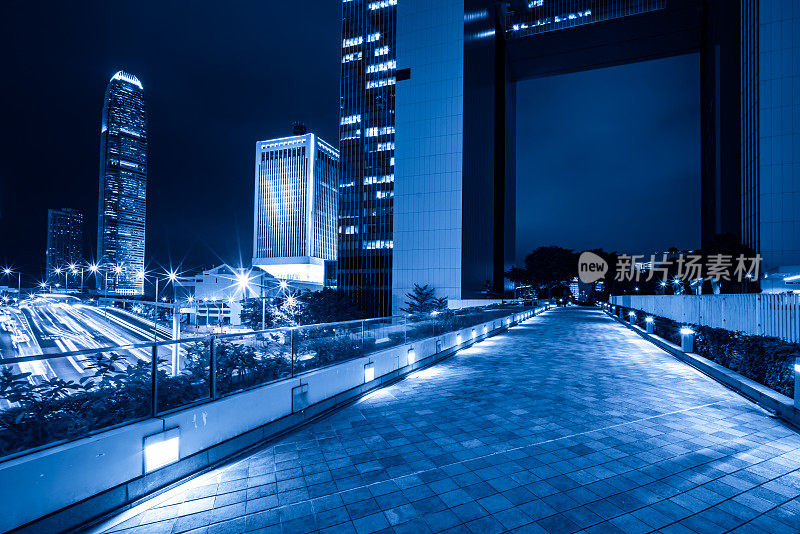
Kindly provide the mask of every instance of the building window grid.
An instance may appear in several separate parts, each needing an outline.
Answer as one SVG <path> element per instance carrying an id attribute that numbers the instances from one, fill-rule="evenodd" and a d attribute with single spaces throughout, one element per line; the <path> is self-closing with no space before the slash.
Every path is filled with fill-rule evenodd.
<path id="1" fill-rule="evenodd" d="M 393 149 L 377 154 L 373 152 L 376 143 L 366 143 L 364 137 L 351 138 L 350 132 L 343 130 L 340 135 L 342 145 L 341 164 L 342 183 L 350 186 L 342 189 L 339 213 L 339 226 L 358 229 L 351 233 L 339 232 L 339 286 L 352 293 L 370 315 L 386 315 L 390 308 L 391 256 L 387 249 L 373 249 L 365 246 L 376 241 L 391 242 L 391 227 L 392 205 L 391 199 L 376 199 L 376 187 L 365 188 L 364 175 L 388 175 L 392 173 L 391 164 Z M 362 116 L 362 132 L 367 128 L 394 127 L 394 86 L 389 84 L 373 85 L 374 80 L 385 79 L 385 72 L 367 73 L 362 62 L 342 66 L 342 117 L 359 112 Z M 344 3 L 343 32 L 345 39 L 358 35 L 368 35 L 362 48 L 363 56 L 375 57 L 375 50 L 386 49 L 388 54 L 379 54 L 383 62 L 394 61 L 394 31 L 395 9 L 393 4 L 371 11 L 363 0 Z M 392 135 L 380 140 L 393 143 L 394 139 Z M 371 199 L 363 199 L 364 192 L 371 191 Z"/>
<path id="2" fill-rule="evenodd" d="M 318 141 L 314 150 L 310 146 L 289 144 L 287 148 L 276 149 L 273 145 L 263 145 L 259 158 L 258 188 L 259 194 L 255 251 L 256 257 L 288 257 L 313 256 L 331 260 L 336 258 L 336 243 L 334 238 L 336 223 L 337 154 L 333 148 L 324 148 L 331 153 L 323 152 Z M 314 195 L 311 208 L 308 204 L 309 167 L 310 157 L 315 157 Z M 309 207 L 314 219 L 308 220 Z M 310 222 L 313 235 L 309 235 Z"/>

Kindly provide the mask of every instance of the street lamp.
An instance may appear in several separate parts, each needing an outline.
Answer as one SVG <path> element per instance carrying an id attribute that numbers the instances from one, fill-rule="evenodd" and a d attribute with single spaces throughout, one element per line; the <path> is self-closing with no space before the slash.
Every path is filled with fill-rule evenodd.
<path id="1" fill-rule="evenodd" d="M 7 267 L 6 266 L 3 270 L 3 274 L 10 279 L 10 277 L 14 272 L 11 268 Z M 21 272 L 19 271 L 17 272 L 18 276 L 18 296 L 21 296 Z"/>
<path id="2" fill-rule="evenodd" d="M 159 285 L 161 280 L 165 280 L 168 283 L 173 283 L 174 293 L 174 298 L 173 302 L 177 302 L 177 297 L 176 293 L 177 289 L 176 284 L 180 277 L 174 270 L 170 270 L 165 273 L 166 277 L 162 279 L 158 276 L 154 275 L 152 277 L 154 281 L 155 291 L 154 298 L 154 302 L 157 303 L 159 299 Z M 158 306 L 155 306 L 154 315 L 154 341 L 157 341 L 157 330 Z M 144 271 L 139 271 L 135 274 L 137 279 L 145 281 L 151 277 Z M 167 302 L 167 297 L 161 297 L 162 302 Z"/>
<path id="3" fill-rule="evenodd" d="M 80 287 L 80 294 L 83 295 L 84 291 L 84 273 L 85 269 L 83 264 L 81 264 L 80 267 L 81 284 Z M 76 263 L 72 263 L 68 266 L 72 275 L 77 275 L 78 271 L 78 266 Z"/>
<path id="4" fill-rule="evenodd" d="M 58 276 L 60 276 L 63 270 L 65 277 L 65 292 L 68 288 L 68 272 L 60 267 L 56 267 L 53 272 Z M 58 284 L 55 286 L 58 287 Z"/>
<path id="5" fill-rule="evenodd" d="M 251 272 L 245 272 L 240 268 L 234 275 L 234 279 L 239 291 L 241 290 L 243 299 L 247 298 L 253 290 L 253 286 L 257 286 L 260 290 L 262 305 L 262 322 L 261 320 L 262 329 L 265 329 L 266 309 L 266 296 L 263 289 L 275 290 L 275 285 L 269 286 L 262 283 L 257 283 L 253 280 L 259 276 L 251 276 Z M 287 280 L 278 280 L 278 288 L 280 292 L 285 294 L 289 292 L 290 286 Z M 293 297 L 289 296 L 287 302 L 290 306 L 294 305 L 296 301 Z"/>

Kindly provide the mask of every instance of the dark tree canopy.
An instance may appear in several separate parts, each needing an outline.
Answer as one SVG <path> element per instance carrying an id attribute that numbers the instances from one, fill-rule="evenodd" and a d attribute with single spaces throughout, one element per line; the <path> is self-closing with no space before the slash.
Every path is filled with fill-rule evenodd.
<path id="1" fill-rule="evenodd" d="M 530 284 L 536 289 L 540 296 L 551 296 L 556 289 L 569 283 L 578 273 L 578 254 L 573 250 L 555 246 L 543 246 L 536 249 L 525 258 L 525 268 L 514 267 L 505 274 L 511 280 L 519 284 Z"/>
<path id="2" fill-rule="evenodd" d="M 311 324 L 317 324 L 362 319 L 365 315 L 355 302 L 343 291 L 329 288 L 325 288 L 319 291 L 306 290 L 294 295 L 289 300 L 288 295 L 267 299 L 265 303 L 260 299 L 249 299 L 244 303 L 241 314 L 242 324 L 254 329 L 262 329 L 262 312 L 264 320 L 264 328 L 273 328 Z"/>

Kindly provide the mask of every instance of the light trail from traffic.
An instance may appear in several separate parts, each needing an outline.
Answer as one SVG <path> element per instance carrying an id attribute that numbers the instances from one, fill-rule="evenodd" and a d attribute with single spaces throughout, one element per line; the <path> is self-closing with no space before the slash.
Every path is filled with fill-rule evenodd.
<path id="1" fill-rule="evenodd" d="M 128 312 L 112 308 L 104 308 L 88 305 L 75 298 L 51 298 L 47 296 L 36 296 L 17 305 L 0 308 L 0 365 L 4 359 L 26 356 L 63 353 L 80 350 L 110 348 L 100 354 L 123 356 L 124 360 L 114 365 L 120 372 L 128 365 L 134 364 L 138 361 L 150 361 L 152 351 L 148 348 L 126 349 L 112 349 L 115 347 L 154 341 L 153 324 Z M 83 378 L 93 374 L 91 355 L 74 355 L 66 357 L 12 364 L 22 373 L 31 373 L 29 380 L 34 383 L 55 378 L 78 382 Z M 158 327 L 156 334 L 157 341 L 168 341 L 171 337 L 164 327 Z"/>

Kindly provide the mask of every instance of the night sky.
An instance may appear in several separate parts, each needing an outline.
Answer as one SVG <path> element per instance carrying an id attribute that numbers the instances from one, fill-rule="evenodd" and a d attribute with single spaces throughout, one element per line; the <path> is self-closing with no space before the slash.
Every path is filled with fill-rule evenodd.
<path id="1" fill-rule="evenodd" d="M 183 263 L 184 268 L 219 263 L 219 259 L 249 262 L 252 246 L 254 158 L 256 140 L 291 135 L 291 120 L 301 120 L 330 143 L 337 145 L 341 17 L 341 2 L 322 1 L 302 4 L 266 1 L 206 2 L 161 1 L 83 1 L 77 2 L 3 2 L 0 17 L 4 62 L 0 98 L 3 103 L 3 138 L 0 161 L 0 265 L 10 263 L 39 278 L 44 268 L 47 208 L 76 207 L 85 212 L 88 253 L 95 250 L 101 113 L 107 80 L 121 68 L 135 74 L 143 83 L 150 127 L 146 256 L 163 265 Z"/>
<path id="2" fill-rule="evenodd" d="M 552 244 L 580 250 L 595 248 L 648 255 L 675 246 L 682 250 L 700 247 L 700 110 L 699 55 L 691 55 L 520 82 L 517 87 L 517 260 L 521 264 L 525 255 L 538 246 Z"/>
<path id="3" fill-rule="evenodd" d="M 118 69 L 134 73 L 143 83 L 149 118 L 149 145 L 147 255 L 151 266 L 181 266 L 186 269 L 251 259 L 254 142 L 291 134 L 290 122 L 298 119 L 335 146 L 338 134 L 341 3 L 333 1 L 298 3 L 254 1 L 229 3 L 158 1 L 121 2 L 93 1 L 51 3 L 5 2 L 0 10 L 0 37 L 4 60 L 0 99 L 4 105 L 0 166 L 0 264 L 11 264 L 33 279 L 43 276 L 47 208 L 75 207 L 85 211 L 86 255 L 90 259 L 95 247 L 100 125 L 104 92 L 109 79 Z M 676 203 L 695 206 L 699 201 L 699 99 L 696 55 L 661 61 L 524 82 L 518 86 L 518 206 L 535 206 L 535 210 L 518 213 L 518 256 L 541 244 L 626 250 L 668 246 L 695 246 L 698 238 L 696 210 L 681 209 Z M 596 213 L 604 205 L 611 206 L 605 215 Z M 652 232 L 663 221 L 667 229 Z"/>

